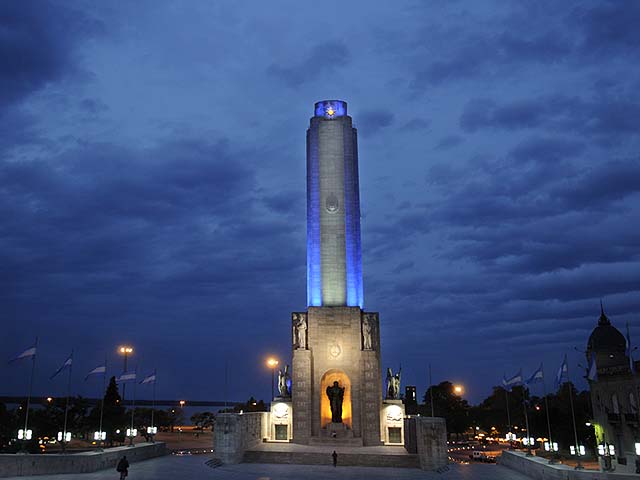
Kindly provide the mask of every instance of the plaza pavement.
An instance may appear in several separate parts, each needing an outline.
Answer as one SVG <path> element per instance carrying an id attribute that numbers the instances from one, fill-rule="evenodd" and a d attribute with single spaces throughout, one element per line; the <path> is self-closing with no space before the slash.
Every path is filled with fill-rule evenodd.
<path id="1" fill-rule="evenodd" d="M 133 464 L 129 471 L 128 480 L 198 480 L 202 479 L 221 480 L 315 480 L 324 479 L 347 480 L 387 480 L 391 479 L 408 480 L 427 480 L 431 479 L 454 480 L 530 480 L 528 477 L 502 466 L 493 464 L 451 464 L 447 472 L 440 474 L 414 469 L 405 469 L 358 467 L 307 466 L 302 465 L 262 464 L 244 464 L 223 466 L 216 468 L 211 468 L 204 464 L 210 457 L 205 455 L 179 456 L 170 455 Z M 97 480 L 118 479 L 119 475 L 114 469 L 92 473 L 71 475 L 46 475 L 22 477 L 9 477 L 9 480 Z"/>

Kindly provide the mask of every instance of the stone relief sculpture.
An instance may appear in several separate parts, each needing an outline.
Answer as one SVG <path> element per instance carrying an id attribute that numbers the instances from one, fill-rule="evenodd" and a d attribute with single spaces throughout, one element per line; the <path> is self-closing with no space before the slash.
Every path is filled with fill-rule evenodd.
<path id="1" fill-rule="evenodd" d="M 342 423 L 342 407 L 344 395 L 344 388 L 339 386 L 339 382 L 334 381 L 332 386 L 327 387 L 326 392 L 328 399 L 329 397 L 331 411 L 332 415 L 332 423 Z"/>
<path id="2" fill-rule="evenodd" d="M 306 335 L 307 329 L 307 317 L 306 313 L 292 313 L 293 333 L 293 341 L 295 349 L 306 349 L 307 347 Z"/>
<path id="3" fill-rule="evenodd" d="M 290 397 L 291 393 L 288 386 L 290 378 L 289 369 L 289 365 L 285 365 L 284 370 L 279 370 L 278 375 L 278 389 L 280 397 Z"/>
<path id="4" fill-rule="evenodd" d="M 387 399 L 399 399 L 400 388 L 401 374 L 401 366 L 399 371 L 394 375 L 390 367 L 387 372 Z"/>
<path id="5" fill-rule="evenodd" d="M 362 321 L 362 334 L 363 350 L 372 350 L 372 336 L 373 324 L 372 320 L 369 315 L 365 315 Z"/>

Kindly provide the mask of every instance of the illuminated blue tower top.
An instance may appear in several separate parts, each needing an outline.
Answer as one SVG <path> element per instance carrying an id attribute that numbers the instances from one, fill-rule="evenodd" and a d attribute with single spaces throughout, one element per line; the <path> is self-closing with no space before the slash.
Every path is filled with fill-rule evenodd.
<path id="1" fill-rule="evenodd" d="M 316 103 L 307 135 L 307 306 L 357 306 L 363 309 L 363 297 L 357 141 L 357 131 L 352 126 L 352 119 L 347 114 L 347 103 L 339 100 L 327 100 Z"/>

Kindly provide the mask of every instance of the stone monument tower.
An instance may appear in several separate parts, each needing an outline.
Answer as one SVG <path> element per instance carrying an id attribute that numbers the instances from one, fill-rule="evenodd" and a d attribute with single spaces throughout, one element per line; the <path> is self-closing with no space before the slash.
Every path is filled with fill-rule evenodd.
<path id="1" fill-rule="evenodd" d="M 293 377 L 292 384 L 293 442 L 305 444 L 322 443 L 326 441 L 347 443 L 353 445 L 380 445 L 384 436 L 381 426 L 382 398 L 379 325 L 378 313 L 363 311 L 363 300 L 358 169 L 357 133 L 347 112 L 347 103 L 336 99 L 316 103 L 307 134 L 307 289 L 308 311 L 292 313 Z"/>

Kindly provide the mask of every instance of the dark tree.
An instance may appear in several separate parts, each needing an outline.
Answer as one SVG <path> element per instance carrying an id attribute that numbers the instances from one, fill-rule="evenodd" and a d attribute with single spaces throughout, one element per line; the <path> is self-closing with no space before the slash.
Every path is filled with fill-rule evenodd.
<path id="1" fill-rule="evenodd" d="M 190 421 L 195 425 L 197 429 L 202 430 L 212 427 L 214 422 L 215 416 L 212 412 L 198 412 L 191 416 Z"/>
<path id="2" fill-rule="evenodd" d="M 419 407 L 420 414 L 426 416 L 431 415 L 431 398 L 433 395 L 434 416 L 444 417 L 446 421 L 447 432 L 459 435 L 463 433 L 469 428 L 471 423 L 469 415 L 470 407 L 467 401 L 459 395 L 455 394 L 453 383 L 445 381 L 437 385 L 429 387 L 424 397 L 424 404 Z"/>
<path id="3" fill-rule="evenodd" d="M 118 387 L 114 377 L 112 376 L 109 382 L 104 398 L 103 430 L 107 433 L 107 439 L 112 447 L 115 441 L 122 442 L 124 441 L 127 426 L 125 410 L 122 404 L 122 400 L 119 394 Z M 99 418 L 99 410 L 100 406 L 97 406 L 92 413 L 92 418 L 96 418 L 96 413 Z"/>

